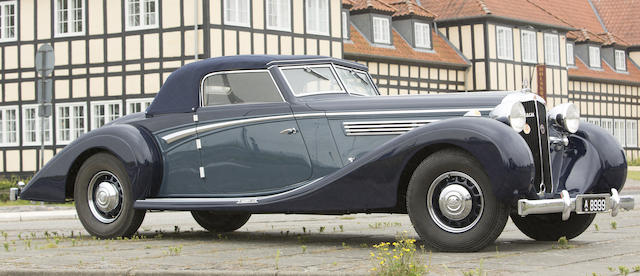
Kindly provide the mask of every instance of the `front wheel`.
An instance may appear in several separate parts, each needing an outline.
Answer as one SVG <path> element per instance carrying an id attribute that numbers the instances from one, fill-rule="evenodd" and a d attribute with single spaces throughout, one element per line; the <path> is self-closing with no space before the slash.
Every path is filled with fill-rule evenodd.
<path id="1" fill-rule="evenodd" d="M 207 230 L 211 232 L 216 233 L 231 232 L 236 230 L 243 226 L 249 219 L 251 215 L 242 213 L 231 213 L 227 214 L 208 211 L 191 211 L 192 215 L 198 224 Z"/>
<path id="2" fill-rule="evenodd" d="M 567 221 L 563 221 L 561 213 L 534 215 L 530 215 L 522 217 L 515 213 L 511 215 L 511 219 L 520 231 L 530 238 L 540 241 L 556 241 L 561 237 L 565 237 L 568 239 L 572 239 L 583 233 L 590 225 L 595 218 L 596 214 L 579 214 L 572 213 Z"/>
<path id="3" fill-rule="evenodd" d="M 84 227 L 90 234 L 103 239 L 130 236 L 136 232 L 143 220 L 146 212 L 145 210 L 137 210 L 133 208 L 134 201 L 131 182 L 121 161 L 113 155 L 106 153 L 99 153 L 90 157 L 83 163 L 78 172 L 74 188 L 74 197 L 76 210 L 79 218 Z"/>
<path id="4" fill-rule="evenodd" d="M 442 251 L 478 251 L 493 242 L 502 232 L 509 216 L 509 207 L 496 199 L 494 195 L 488 178 L 481 166 L 472 156 L 462 150 L 454 149 L 446 149 L 435 153 L 426 158 L 415 170 L 410 180 L 407 191 L 407 210 L 416 231 L 427 245 Z"/>

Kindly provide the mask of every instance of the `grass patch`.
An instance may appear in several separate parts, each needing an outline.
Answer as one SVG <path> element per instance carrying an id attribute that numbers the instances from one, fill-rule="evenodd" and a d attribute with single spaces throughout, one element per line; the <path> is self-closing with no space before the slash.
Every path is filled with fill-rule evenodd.
<path id="1" fill-rule="evenodd" d="M 0 207 L 7 206 L 15 206 L 34 205 L 38 205 L 41 203 L 39 202 L 34 202 L 26 200 L 18 200 L 16 201 L 0 201 Z M 73 207 L 75 203 L 71 202 L 66 202 L 68 203 L 45 203 L 45 205 L 50 206 L 62 206 Z"/>
<path id="2" fill-rule="evenodd" d="M 628 171 L 628 175 L 627 178 L 635 180 L 640 181 L 640 171 Z"/>

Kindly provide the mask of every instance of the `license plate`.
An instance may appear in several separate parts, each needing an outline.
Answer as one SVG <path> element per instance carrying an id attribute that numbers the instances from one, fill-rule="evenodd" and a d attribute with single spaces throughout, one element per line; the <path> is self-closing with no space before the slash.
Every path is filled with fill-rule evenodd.
<path id="1" fill-rule="evenodd" d="M 609 208 L 608 204 L 610 195 L 578 195 L 576 198 L 576 213 L 593 213 L 604 212 L 608 210 Z"/>

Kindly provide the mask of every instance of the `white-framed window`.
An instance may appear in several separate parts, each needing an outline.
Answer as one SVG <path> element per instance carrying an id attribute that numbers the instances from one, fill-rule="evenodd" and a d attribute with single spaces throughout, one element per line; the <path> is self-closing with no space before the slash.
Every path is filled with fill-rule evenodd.
<path id="1" fill-rule="evenodd" d="M 0 109 L 0 146 L 16 146 L 19 144 L 18 137 L 18 106 L 2 106 Z"/>
<path id="2" fill-rule="evenodd" d="M 126 0 L 125 7 L 125 12 L 126 30 L 137 30 L 142 29 L 153 28 L 158 26 L 158 5 L 157 0 Z"/>
<path id="3" fill-rule="evenodd" d="M 626 146 L 629 147 L 637 147 L 638 143 L 638 125 L 636 120 L 626 120 Z"/>
<path id="4" fill-rule="evenodd" d="M 559 48 L 559 36 L 556 34 L 544 33 L 545 57 L 545 64 L 550 65 L 559 65 L 560 61 Z"/>
<path id="5" fill-rule="evenodd" d="M 291 6 L 290 0 L 266 0 L 266 23 L 267 29 L 283 31 L 291 31 Z"/>
<path id="6" fill-rule="evenodd" d="M 600 121 L 600 119 L 598 118 L 587 118 L 587 122 L 593 124 L 597 126 L 601 126 Z"/>
<path id="7" fill-rule="evenodd" d="M 614 135 L 614 132 L 613 119 L 607 119 L 603 118 L 602 120 L 601 118 L 601 127 L 611 134 L 612 135 Z"/>
<path id="8" fill-rule="evenodd" d="M 348 13 L 347 11 L 343 11 L 341 12 L 342 24 L 342 36 L 344 39 L 348 39 L 349 37 L 349 28 Z"/>
<path id="9" fill-rule="evenodd" d="M 373 19 L 373 42 L 376 43 L 380 43 L 389 44 L 391 43 L 390 36 L 390 26 L 389 19 L 384 17 L 374 16 Z"/>
<path id="10" fill-rule="evenodd" d="M 306 21 L 306 25 L 307 33 L 311 34 L 322 35 L 329 35 L 329 4 L 328 0 L 305 0 Z"/>
<path id="11" fill-rule="evenodd" d="M 521 34 L 522 62 L 533 63 L 537 63 L 537 44 L 536 37 L 537 35 L 535 31 L 523 30 L 522 29 Z"/>
<path id="12" fill-rule="evenodd" d="M 596 46 L 589 46 L 589 66 L 595 68 L 599 68 L 601 67 L 600 52 L 600 48 Z"/>
<path id="13" fill-rule="evenodd" d="M 67 144 L 79 137 L 87 131 L 86 112 L 86 103 L 61 103 L 56 105 L 56 135 L 58 144 Z"/>
<path id="14" fill-rule="evenodd" d="M 17 37 L 16 33 L 18 20 L 17 1 L 4 1 L 0 3 L 0 42 L 7 41 L 16 41 Z"/>
<path id="15" fill-rule="evenodd" d="M 625 120 L 623 119 L 615 119 L 614 122 L 614 132 L 613 136 L 614 136 L 621 146 L 625 147 L 626 146 L 625 141 Z"/>
<path id="16" fill-rule="evenodd" d="M 126 100 L 126 104 L 127 108 L 126 109 L 127 113 L 125 114 L 131 114 L 140 112 L 144 112 L 150 105 L 153 100 L 153 98 L 140 98 L 136 99 L 128 99 Z"/>
<path id="17" fill-rule="evenodd" d="M 113 101 L 107 101 L 91 102 L 91 113 L 92 117 L 91 124 L 91 129 L 95 129 L 100 127 L 122 116 L 122 112 L 121 101 L 117 100 Z"/>
<path id="18" fill-rule="evenodd" d="M 625 51 L 621 50 L 615 50 L 615 66 L 616 70 L 621 71 L 626 71 L 626 60 Z"/>
<path id="19" fill-rule="evenodd" d="M 414 22 L 415 40 L 415 46 L 418 48 L 431 48 L 431 46 L 430 25 L 426 23 L 424 23 L 416 22 L 415 24 Z"/>
<path id="20" fill-rule="evenodd" d="M 501 26 L 496 26 L 497 48 L 497 55 L 499 59 L 509 60 L 513 60 L 513 34 L 512 28 Z"/>
<path id="21" fill-rule="evenodd" d="M 574 45 L 571 43 L 567 43 L 566 46 L 566 59 L 567 65 L 575 65 L 574 52 Z"/>
<path id="22" fill-rule="evenodd" d="M 80 35 L 84 34 L 84 0 L 56 0 L 55 3 L 54 17 L 55 33 L 57 37 L 66 36 Z"/>
<path id="23" fill-rule="evenodd" d="M 42 118 L 38 116 L 39 104 L 33 104 L 29 105 L 22 105 L 22 122 L 23 144 L 25 146 L 32 146 L 41 145 L 41 139 L 42 133 L 41 128 L 42 122 Z M 51 132 L 52 126 L 52 116 L 48 116 L 50 117 L 44 119 L 44 140 L 45 144 L 50 145 L 52 142 L 52 138 Z"/>
<path id="24" fill-rule="evenodd" d="M 251 10 L 250 0 L 225 0 L 223 4 L 224 4 L 224 21 L 225 25 L 230 25 L 248 27 L 250 26 L 250 8 Z"/>

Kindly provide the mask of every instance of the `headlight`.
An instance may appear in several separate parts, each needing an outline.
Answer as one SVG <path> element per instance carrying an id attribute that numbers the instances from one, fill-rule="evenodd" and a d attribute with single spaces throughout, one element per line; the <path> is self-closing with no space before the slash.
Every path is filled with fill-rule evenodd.
<path id="1" fill-rule="evenodd" d="M 501 121 L 509 125 L 517 132 L 521 132 L 524 128 L 526 124 L 526 116 L 524 106 L 519 102 L 504 102 L 499 105 L 490 113 L 490 117 L 497 120 Z"/>
<path id="2" fill-rule="evenodd" d="M 580 116 L 579 112 L 577 108 L 574 104 L 570 103 L 566 103 L 557 106 L 550 110 L 548 118 L 551 124 L 563 129 L 571 133 L 577 132 L 580 122 Z"/>

